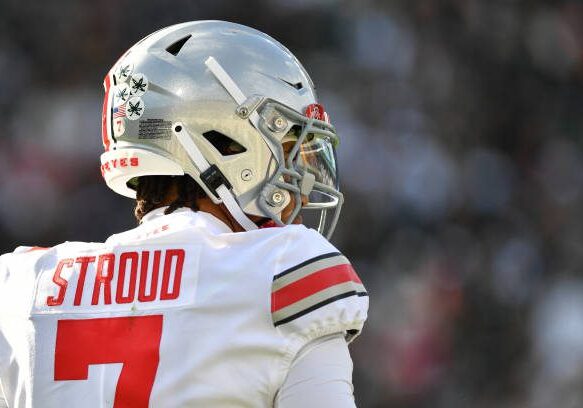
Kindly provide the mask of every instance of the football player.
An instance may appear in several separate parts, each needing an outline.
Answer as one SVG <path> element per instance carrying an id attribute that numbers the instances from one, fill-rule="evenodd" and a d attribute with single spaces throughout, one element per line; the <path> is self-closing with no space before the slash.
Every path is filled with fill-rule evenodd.
<path id="1" fill-rule="evenodd" d="M 50 248 L 22 247 L 0 258 L 0 393 L 9 407 L 281 407 L 354 407 L 351 359 L 346 345 L 360 333 L 367 314 L 368 300 L 366 290 L 347 259 L 323 237 L 330 237 L 338 219 L 343 198 L 339 190 L 335 149 L 339 140 L 304 68 L 289 50 L 269 36 L 245 26 L 219 21 L 199 21 L 175 25 L 155 32 L 130 48 L 111 69 L 104 82 L 101 171 L 108 186 L 117 193 L 135 199 L 138 227 L 109 237 L 104 243 L 67 242 Z M 319 215 L 318 231 L 301 226 L 301 209 Z"/>

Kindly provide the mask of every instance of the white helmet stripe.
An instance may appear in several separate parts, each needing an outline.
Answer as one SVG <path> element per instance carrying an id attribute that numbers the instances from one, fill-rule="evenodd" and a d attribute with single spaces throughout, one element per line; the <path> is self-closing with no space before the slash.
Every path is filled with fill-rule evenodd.
<path id="1" fill-rule="evenodd" d="M 106 76 L 103 83 L 105 91 L 105 96 L 102 111 L 102 140 L 105 151 L 109 150 L 112 139 L 112 133 L 111 114 L 115 83 L 112 75 L 110 70 Z"/>
<path id="2" fill-rule="evenodd" d="M 242 91 L 214 57 L 210 56 L 205 62 L 205 64 L 221 84 L 233 98 L 239 106 L 246 101 L 246 97 Z M 258 130 L 259 115 L 255 110 L 250 114 L 249 119 L 253 126 Z"/>
<path id="3" fill-rule="evenodd" d="M 205 63 L 205 64 L 211 71 L 223 86 L 235 100 L 238 104 L 242 104 L 246 98 L 242 91 L 228 74 L 222 67 L 214 57 L 209 56 Z"/>

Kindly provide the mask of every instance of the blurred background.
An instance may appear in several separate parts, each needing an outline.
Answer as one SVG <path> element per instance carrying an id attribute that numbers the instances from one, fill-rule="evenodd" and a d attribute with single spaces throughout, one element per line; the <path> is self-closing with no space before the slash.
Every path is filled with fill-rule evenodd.
<path id="1" fill-rule="evenodd" d="M 225 19 L 261 29 L 287 45 L 301 59 L 319 88 L 320 96 L 341 136 L 339 155 L 346 205 L 333 242 L 352 259 L 371 295 L 370 317 L 363 335 L 352 344 L 357 405 L 363 407 L 583 407 L 583 164 L 583 2 L 540 0 L 337 0 L 89 1 L 58 0 L 29 2 L 0 0 L 0 250 L 7 253 L 20 244 L 50 246 L 66 240 L 103 241 L 109 234 L 133 227 L 132 202 L 106 189 L 99 170 L 102 79 L 109 68 L 128 47 L 147 34 L 173 23 L 197 19 Z"/>

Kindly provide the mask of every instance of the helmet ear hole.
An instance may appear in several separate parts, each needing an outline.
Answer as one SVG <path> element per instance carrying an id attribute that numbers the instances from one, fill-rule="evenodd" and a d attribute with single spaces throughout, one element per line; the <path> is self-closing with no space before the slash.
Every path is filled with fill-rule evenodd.
<path id="1" fill-rule="evenodd" d="M 203 133 L 203 137 L 223 156 L 229 156 L 238 154 L 246 152 L 248 150 L 246 148 L 236 141 L 225 135 L 215 130 L 211 130 Z"/>

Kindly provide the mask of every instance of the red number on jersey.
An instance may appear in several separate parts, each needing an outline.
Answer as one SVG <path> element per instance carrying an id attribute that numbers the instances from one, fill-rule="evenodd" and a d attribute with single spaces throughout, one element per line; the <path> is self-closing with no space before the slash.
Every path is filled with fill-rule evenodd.
<path id="1" fill-rule="evenodd" d="M 113 408 L 147 408 L 159 361 L 159 348 L 161 337 L 163 319 L 162 315 L 88 319 L 82 320 L 58 320 L 56 341 L 54 381 L 71 380 L 88 380 L 88 365 L 96 364 L 123 363 L 116 390 Z"/>

